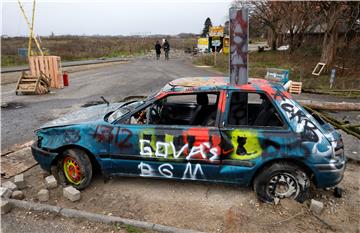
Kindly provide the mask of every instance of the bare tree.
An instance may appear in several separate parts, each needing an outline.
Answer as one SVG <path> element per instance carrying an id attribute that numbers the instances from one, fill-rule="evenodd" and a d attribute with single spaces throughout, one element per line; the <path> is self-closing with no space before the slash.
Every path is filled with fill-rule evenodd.
<path id="1" fill-rule="evenodd" d="M 286 36 L 289 42 L 289 50 L 291 54 L 296 48 L 301 47 L 304 37 L 305 33 L 309 31 L 314 25 L 314 19 L 317 14 L 316 6 L 317 2 L 305 1 L 297 1 L 295 2 L 279 2 L 277 5 L 278 11 L 283 16 L 280 21 L 282 31 Z"/>
<path id="2" fill-rule="evenodd" d="M 347 24 L 350 28 L 346 28 L 346 31 L 353 30 L 357 23 L 359 23 L 359 14 L 358 12 L 360 7 L 359 2 L 339 2 L 331 1 L 329 2 L 319 2 L 319 7 L 322 19 L 325 23 L 324 37 L 323 39 L 322 48 L 321 61 L 327 64 L 327 68 L 332 67 L 334 63 L 339 42 L 338 39 L 339 31 L 339 27 Z M 351 16 L 355 13 L 354 17 Z"/>
<path id="3" fill-rule="evenodd" d="M 252 11 L 251 12 L 250 20 L 253 20 L 267 27 L 270 31 L 271 45 L 272 50 L 276 50 L 278 37 L 281 27 L 280 21 L 282 16 L 281 11 L 282 10 L 278 7 L 281 2 L 263 1 L 259 1 L 257 2 L 253 2 L 254 7 Z"/>
<path id="4" fill-rule="evenodd" d="M 271 39 L 271 44 L 272 50 L 276 50 L 277 44 L 278 35 L 280 30 L 280 23 L 281 15 L 277 6 L 280 2 L 266 1 L 251 1 L 235 0 L 231 6 L 242 8 L 240 7 L 249 7 L 249 22 L 263 25 L 270 30 L 270 34 L 268 35 Z"/>

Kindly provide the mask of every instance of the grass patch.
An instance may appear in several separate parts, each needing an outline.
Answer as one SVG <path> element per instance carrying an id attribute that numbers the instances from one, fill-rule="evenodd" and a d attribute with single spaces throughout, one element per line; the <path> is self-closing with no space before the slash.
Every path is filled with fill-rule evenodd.
<path id="1" fill-rule="evenodd" d="M 1 58 L 1 67 L 5 67 L 16 66 L 28 64 L 28 62 L 26 58 L 21 58 L 17 55 L 2 55 Z"/>
<path id="2" fill-rule="evenodd" d="M 223 73 L 225 74 L 223 75 L 228 75 L 229 73 L 229 59 L 228 55 L 221 54 L 217 54 L 216 58 L 216 66 L 214 62 L 215 60 L 215 59 L 213 54 L 205 54 L 207 55 L 202 55 L 196 58 L 193 62 L 196 65 L 201 65 L 210 66 L 214 69 Z"/>
<path id="3" fill-rule="evenodd" d="M 125 229 L 127 233 L 141 233 L 144 231 L 140 228 L 129 225 L 125 225 Z"/>

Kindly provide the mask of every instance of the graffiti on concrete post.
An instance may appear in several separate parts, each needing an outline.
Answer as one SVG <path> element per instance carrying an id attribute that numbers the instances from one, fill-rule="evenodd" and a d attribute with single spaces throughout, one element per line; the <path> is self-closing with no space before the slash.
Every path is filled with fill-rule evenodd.
<path id="1" fill-rule="evenodd" d="M 235 8 L 230 8 L 229 14 L 230 18 L 230 84 L 246 84 L 248 81 L 248 70 L 247 66 L 248 60 L 248 31 L 249 27 L 248 20 L 248 8 L 237 9 Z"/>

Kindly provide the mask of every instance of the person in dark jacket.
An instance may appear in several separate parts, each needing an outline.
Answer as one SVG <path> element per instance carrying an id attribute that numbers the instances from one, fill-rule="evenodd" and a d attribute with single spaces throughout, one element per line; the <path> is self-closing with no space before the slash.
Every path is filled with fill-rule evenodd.
<path id="1" fill-rule="evenodd" d="M 163 49 L 165 53 L 165 60 L 169 60 L 169 56 L 170 46 L 169 42 L 165 39 L 165 41 L 163 45 Z"/>
<path id="2" fill-rule="evenodd" d="M 161 46 L 159 41 L 156 41 L 155 49 L 156 51 L 156 59 L 159 60 L 161 52 Z"/>

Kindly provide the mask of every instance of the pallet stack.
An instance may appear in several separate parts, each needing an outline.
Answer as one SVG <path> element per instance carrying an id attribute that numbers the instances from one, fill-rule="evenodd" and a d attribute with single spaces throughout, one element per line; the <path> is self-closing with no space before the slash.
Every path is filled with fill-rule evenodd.
<path id="1" fill-rule="evenodd" d="M 64 87 L 63 83 L 61 67 L 61 61 L 60 57 L 56 56 L 31 56 L 29 58 L 30 74 L 37 77 L 40 76 L 41 72 L 45 74 L 48 77 L 50 77 L 50 87 L 55 88 L 62 88 Z"/>
<path id="2" fill-rule="evenodd" d="M 302 82 L 291 82 L 289 90 L 289 93 L 294 94 L 301 94 L 302 86 Z"/>
<path id="3" fill-rule="evenodd" d="M 34 76 L 30 74 L 23 72 L 17 84 L 16 91 L 16 95 L 18 95 L 18 93 L 27 94 L 45 94 L 49 92 L 50 82 L 50 77 L 46 76 L 42 71 L 39 76 Z"/>

